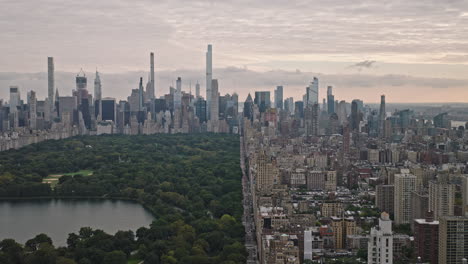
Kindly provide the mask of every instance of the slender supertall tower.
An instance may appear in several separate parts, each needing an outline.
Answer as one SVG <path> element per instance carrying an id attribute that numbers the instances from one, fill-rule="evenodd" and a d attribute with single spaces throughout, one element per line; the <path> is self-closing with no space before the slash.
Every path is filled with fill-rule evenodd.
<path id="1" fill-rule="evenodd" d="M 53 114 L 54 102 L 54 89 L 55 85 L 54 74 L 54 64 L 53 57 L 48 57 L 48 99 L 50 114 L 51 115 Z"/>
<path id="2" fill-rule="evenodd" d="M 148 98 L 149 99 L 151 100 L 155 98 L 155 88 L 154 69 L 154 54 L 152 51 L 150 54 L 150 82 L 149 89 L 146 90 Z"/>
<path id="3" fill-rule="evenodd" d="M 211 110 L 211 103 L 212 91 L 211 93 L 212 87 L 212 46 L 210 43 L 207 48 L 206 57 L 206 90 L 207 108 Z M 211 117 L 211 112 L 209 112 L 209 116 L 208 119 L 212 118 Z"/>
<path id="4" fill-rule="evenodd" d="M 96 101 L 99 100 L 99 102 L 102 98 L 102 96 L 101 83 L 100 76 L 97 70 L 96 69 L 96 74 L 94 82 L 94 96 Z"/>

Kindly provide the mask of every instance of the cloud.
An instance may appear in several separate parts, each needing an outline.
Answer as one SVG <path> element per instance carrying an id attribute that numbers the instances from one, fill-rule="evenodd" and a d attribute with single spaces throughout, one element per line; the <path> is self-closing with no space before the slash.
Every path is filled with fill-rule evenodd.
<path id="1" fill-rule="evenodd" d="M 438 62 L 447 63 L 464 63 L 464 64 L 468 63 L 468 54 L 450 54 L 440 57 L 434 58 L 434 61 Z"/>
<path id="2" fill-rule="evenodd" d="M 70 71 L 84 67 L 89 68 L 97 65 L 113 72 L 123 72 L 140 69 L 141 61 L 146 61 L 146 54 L 153 49 L 159 55 L 159 65 L 165 69 L 175 69 L 183 67 L 201 67 L 204 63 L 203 55 L 207 43 L 214 43 L 214 57 L 218 66 L 247 65 L 293 56 L 309 56 L 319 60 L 332 60 L 355 61 L 367 55 L 380 62 L 428 62 L 435 56 L 441 57 L 453 53 L 461 54 L 468 53 L 468 15 L 468 2 L 459 0 L 442 1 L 430 0 L 412 1 L 396 0 L 386 1 L 358 0 L 354 1 L 342 0 L 321 1 L 317 0 L 260 0 L 256 1 L 238 0 L 223 1 L 201 0 L 163 0 L 159 1 L 141 0 L 134 1 L 112 0 L 94 1 L 90 0 L 74 1 L 42 0 L 0 0 L 2 4 L 0 12 L 0 30 L 2 34 L 0 71 L 42 71 L 45 56 L 55 56 L 62 70 Z M 304 10 L 313 10 L 312 14 Z"/>
<path id="3" fill-rule="evenodd" d="M 326 86 L 333 85 L 336 99 L 349 101 L 356 98 L 360 98 L 368 102 L 375 102 L 379 100 L 381 94 L 386 94 L 389 100 L 402 102 L 459 101 L 468 96 L 468 80 L 464 79 L 440 78 L 428 78 L 405 75 L 337 74 L 326 74 L 307 72 L 278 70 L 261 72 L 236 67 L 214 68 L 214 77 L 219 80 L 221 94 L 237 92 L 242 100 L 250 93 L 260 90 L 267 90 L 272 91 L 278 85 L 284 85 L 285 97 L 292 97 L 299 100 L 305 92 L 305 88 L 315 75 L 320 80 L 320 97 L 326 93 Z M 130 95 L 131 89 L 137 88 L 140 76 L 147 80 L 148 72 L 136 71 L 138 72 L 112 73 L 101 73 L 103 95 L 123 99 Z M 203 95 L 205 88 L 205 75 L 203 70 L 182 69 L 174 71 L 156 71 L 156 87 L 157 95 L 160 96 L 169 92 L 169 86 L 173 85 L 178 76 L 182 77 L 183 90 L 188 92 L 190 83 L 194 92 L 195 83 L 199 81 Z M 38 98 L 45 98 L 47 91 L 47 75 L 44 71 L 39 73 L 0 73 L 0 87 L 7 87 L 11 85 L 18 85 L 24 100 L 27 90 L 36 90 Z M 70 95 L 74 86 L 74 79 L 77 73 L 63 72 L 57 72 L 55 78 L 60 95 Z M 94 73 L 88 72 L 88 89 L 92 94 L 93 88 Z M 0 89 L 0 98 L 8 99 L 8 89 Z"/>
<path id="4" fill-rule="evenodd" d="M 371 60 L 365 60 L 354 64 L 348 67 L 353 68 L 357 68 L 359 72 L 360 71 L 363 69 L 367 68 L 372 68 L 376 62 L 377 61 Z"/>

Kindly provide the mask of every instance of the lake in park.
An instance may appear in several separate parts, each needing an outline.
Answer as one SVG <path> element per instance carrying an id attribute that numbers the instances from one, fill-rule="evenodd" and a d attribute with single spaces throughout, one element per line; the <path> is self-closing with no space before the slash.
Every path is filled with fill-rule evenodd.
<path id="1" fill-rule="evenodd" d="M 91 227 L 94 229 L 100 229 L 110 234 L 114 234 L 120 230 L 126 231 L 130 230 L 134 231 L 143 226 L 147 228 L 154 219 L 151 213 L 138 203 L 129 201 L 115 200 L 85 199 L 38 199 L 36 200 L 0 200 L 0 241 L 6 238 L 13 238 L 18 242 L 23 244 L 37 234 L 44 233 L 51 237 L 55 246 L 66 246 L 66 242 L 69 233 L 77 233 L 81 227 Z"/>

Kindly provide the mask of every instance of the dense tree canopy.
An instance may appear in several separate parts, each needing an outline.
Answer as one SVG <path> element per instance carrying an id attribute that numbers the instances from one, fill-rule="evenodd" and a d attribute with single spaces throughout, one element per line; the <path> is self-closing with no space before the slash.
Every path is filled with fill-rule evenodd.
<path id="1" fill-rule="evenodd" d="M 79 233 L 69 235 L 66 248 L 54 248 L 53 243 L 44 233 L 30 240 L 23 246 L 9 239 L 0 242 L 0 263 L 77 263 L 81 264 L 124 263 L 131 257 L 150 263 L 245 263 L 246 251 L 243 245 L 243 227 L 241 221 L 242 209 L 241 174 L 239 164 L 239 141 L 237 136 L 209 134 L 180 135 L 124 136 L 120 135 L 76 137 L 58 141 L 48 141 L 27 146 L 19 150 L 0 152 L 0 197 L 92 197 L 133 199 L 140 202 L 156 216 L 150 228 L 142 227 L 135 232 L 121 231 L 113 235 L 83 227 Z M 50 175 L 76 172 L 82 170 L 93 171 L 93 176 L 79 175 L 62 176 L 55 188 L 41 182 Z"/>

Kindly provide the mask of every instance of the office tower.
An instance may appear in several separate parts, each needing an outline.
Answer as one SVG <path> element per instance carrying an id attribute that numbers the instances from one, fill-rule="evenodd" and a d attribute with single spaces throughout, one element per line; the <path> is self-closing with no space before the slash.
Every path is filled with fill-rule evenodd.
<path id="1" fill-rule="evenodd" d="M 358 100 L 353 100 L 351 106 L 351 129 L 354 131 L 358 131 L 359 133 L 360 118 L 360 114 L 359 109 Z"/>
<path id="2" fill-rule="evenodd" d="M 158 113 L 166 111 L 168 108 L 166 104 L 166 100 L 164 99 L 155 99 L 154 102 L 154 114 L 156 115 Z"/>
<path id="3" fill-rule="evenodd" d="M 81 69 L 79 73 L 77 74 L 76 79 L 76 89 L 78 90 L 82 90 L 87 89 L 87 79 L 86 75 L 82 69 Z"/>
<path id="4" fill-rule="evenodd" d="M 10 113 L 16 113 L 18 110 L 19 105 L 20 107 L 20 92 L 18 86 L 10 86 L 10 99 L 9 103 L 10 107 Z"/>
<path id="5" fill-rule="evenodd" d="M 138 111 L 143 111 L 144 98 L 143 91 L 143 79 L 141 76 L 140 79 L 138 93 Z"/>
<path id="6" fill-rule="evenodd" d="M 414 114 L 413 111 L 409 110 L 410 109 L 407 109 L 403 110 L 398 113 L 399 119 L 399 123 L 401 128 L 405 129 L 409 127 L 410 121 L 411 116 Z"/>
<path id="7" fill-rule="evenodd" d="M 52 115 L 53 111 L 54 101 L 54 91 L 55 87 L 54 70 L 54 64 L 53 57 L 48 57 L 48 98 L 50 115 Z"/>
<path id="8" fill-rule="evenodd" d="M 462 215 L 468 216 L 468 175 L 463 175 L 462 182 L 462 191 L 461 189 L 462 195 Z"/>
<path id="9" fill-rule="evenodd" d="M 317 77 L 314 77 L 312 82 L 311 83 L 306 89 L 306 99 L 305 106 L 317 104 L 320 102 L 318 101 L 319 95 L 319 82 Z"/>
<path id="10" fill-rule="evenodd" d="M 443 128 L 450 129 L 451 125 L 450 121 L 448 118 L 448 113 L 441 113 L 437 115 L 433 118 L 434 127 L 439 128 Z"/>
<path id="11" fill-rule="evenodd" d="M 196 93 L 196 98 L 198 99 L 200 96 L 200 83 L 199 85 L 198 80 L 195 87 Z"/>
<path id="12" fill-rule="evenodd" d="M 298 118 L 303 118 L 304 116 L 304 102 L 302 101 L 296 101 L 294 104 L 294 109 L 295 117 Z"/>
<path id="13" fill-rule="evenodd" d="M 385 101 L 385 95 L 381 95 L 381 99 L 379 115 L 379 133 L 380 137 L 384 137 L 385 127 L 386 110 Z"/>
<path id="14" fill-rule="evenodd" d="M 200 123 L 206 122 L 207 120 L 207 109 L 206 100 L 200 98 L 199 97 L 195 104 L 196 115 L 198 118 Z"/>
<path id="15" fill-rule="evenodd" d="M 59 110 L 58 110 L 60 118 L 65 125 L 71 125 L 78 121 L 76 116 L 75 118 L 75 116 L 78 108 L 77 97 L 73 96 L 64 96 L 66 97 L 61 96 L 58 100 L 59 100 Z"/>
<path id="16" fill-rule="evenodd" d="M 251 93 L 249 93 L 244 103 L 243 116 L 247 118 L 252 121 L 253 119 L 253 105 L 254 103 L 250 94 Z"/>
<path id="17" fill-rule="evenodd" d="M 231 98 L 230 102 L 232 103 L 233 111 L 233 117 L 237 117 L 238 116 L 239 108 L 239 97 L 237 93 L 233 93 L 231 97 Z"/>
<path id="18" fill-rule="evenodd" d="M 376 200 L 375 198 L 376 207 L 379 208 L 381 212 L 386 212 L 390 214 L 394 214 L 394 186 L 392 185 L 380 185 L 376 186 Z"/>
<path id="19" fill-rule="evenodd" d="M 439 237 L 439 221 L 434 221 L 432 214 L 428 212 L 425 218 L 419 219 L 415 219 L 414 222 L 415 256 L 420 257 L 422 262 L 434 263 L 438 263 Z"/>
<path id="20" fill-rule="evenodd" d="M 338 103 L 338 107 L 337 112 L 340 124 L 345 124 L 343 123 L 347 122 L 347 115 L 346 102 L 343 100 Z"/>
<path id="21" fill-rule="evenodd" d="M 439 256 L 438 264 L 461 264 L 463 258 L 468 258 L 468 217 L 454 216 L 447 216 L 441 218 L 439 222 L 439 248 L 438 252 Z"/>
<path id="22" fill-rule="evenodd" d="M 332 86 L 328 86 L 327 91 L 327 111 L 329 115 L 335 113 L 335 101 L 332 89 Z"/>
<path id="23" fill-rule="evenodd" d="M 87 79 L 86 75 L 82 69 L 81 69 L 79 73 L 77 74 L 76 79 L 76 95 L 78 99 L 78 105 L 81 105 L 83 99 L 87 99 L 88 95 L 87 86 Z"/>
<path id="24" fill-rule="evenodd" d="M 35 91 L 30 91 L 28 95 L 29 113 L 29 128 L 34 130 L 35 129 L 37 128 L 37 100 Z"/>
<path id="25" fill-rule="evenodd" d="M 99 74 L 97 70 L 96 69 L 96 74 L 94 82 L 94 93 L 95 111 L 95 117 L 100 117 L 102 113 L 102 107 L 101 103 L 102 95 L 101 86 L 101 82 Z"/>
<path id="26" fill-rule="evenodd" d="M 116 122 L 116 110 L 117 112 L 116 102 L 115 98 L 103 98 L 102 101 L 102 120 L 107 121 L 112 121 Z"/>
<path id="27" fill-rule="evenodd" d="M 182 95 L 182 91 L 181 89 L 182 85 L 181 81 L 181 77 L 178 77 L 176 81 L 176 89 L 174 93 L 174 108 L 176 109 L 181 107 Z"/>
<path id="28" fill-rule="evenodd" d="M 294 101 L 293 97 L 291 97 L 287 98 L 284 102 L 284 108 L 289 114 L 293 114 L 294 112 Z"/>
<path id="29" fill-rule="evenodd" d="M 212 81 L 212 46 L 210 43 L 207 48 L 206 57 L 206 94 L 207 106 L 210 110 L 211 109 Z M 208 114 L 208 119 L 211 119 L 210 112 Z"/>
<path id="30" fill-rule="evenodd" d="M 370 235 L 368 243 L 368 264 L 393 264 L 393 243 L 392 226 L 392 222 L 389 217 L 389 214 L 384 211 L 379 219 L 379 226 L 371 228 Z"/>
<path id="31" fill-rule="evenodd" d="M 275 92 L 274 91 L 275 101 L 275 108 L 279 109 L 283 109 L 283 86 L 277 86 Z"/>
<path id="32" fill-rule="evenodd" d="M 265 111 L 271 107 L 270 92 L 268 91 L 256 91 L 255 94 L 254 103 L 258 106 L 261 113 L 265 112 Z"/>
<path id="33" fill-rule="evenodd" d="M 211 119 L 209 120 L 215 121 L 215 122 L 219 120 L 219 98 L 218 85 L 218 81 L 217 79 L 213 79 L 212 81 L 211 88 L 211 93 L 212 91 L 211 98 L 212 99 L 210 111 L 211 113 Z"/>
<path id="34" fill-rule="evenodd" d="M 395 174 L 395 194 L 394 198 L 395 214 L 395 224 L 410 224 L 412 220 L 411 195 L 413 191 L 416 191 L 416 176 L 409 173 L 409 170 L 402 169 L 400 174 Z"/>
<path id="35" fill-rule="evenodd" d="M 318 136 L 319 132 L 319 117 L 319 108 L 318 104 L 315 104 L 310 106 L 306 106 L 305 110 L 304 111 L 304 118 L 306 133 L 307 136 Z"/>
<path id="36" fill-rule="evenodd" d="M 443 216 L 454 216 L 455 194 L 455 184 L 450 184 L 446 182 L 441 182 L 429 181 L 429 210 L 433 212 L 435 220 L 439 220 Z"/>
<path id="37" fill-rule="evenodd" d="M 150 54 L 150 76 L 149 87 L 147 88 L 146 95 L 148 100 L 153 100 L 155 97 L 155 83 L 154 64 L 154 54 L 152 51 Z"/>

